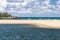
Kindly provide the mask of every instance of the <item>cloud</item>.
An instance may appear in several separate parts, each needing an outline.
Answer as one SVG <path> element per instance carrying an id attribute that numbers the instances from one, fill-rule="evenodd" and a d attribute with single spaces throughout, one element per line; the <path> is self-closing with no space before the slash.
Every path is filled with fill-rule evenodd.
<path id="1" fill-rule="evenodd" d="M 5 11 L 4 7 L 5 7 L 7 2 L 5 1 L 7 0 L 0 0 L 0 12 L 4 12 Z"/>
<path id="2" fill-rule="evenodd" d="M 16 2 L 8 3 L 8 1 L 6 7 L 5 7 L 7 12 L 13 12 L 24 13 L 32 13 L 31 9 L 27 9 L 25 6 L 29 3 L 31 3 L 29 2 L 34 0 L 24 0 L 24 2 L 19 2 L 21 3 L 14 1 Z M 7 6 L 8 6 L 8 7 L 7 8 Z M 10 10 L 7 10 L 8 9 Z"/>
<path id="3" fill-rule="evenodd" d="M 18 3 L 11 3 L 11 4 L 6 1 L 8 0 L 0 0 L 0 4 L 1 2 L 0 7 L 0 11 L 6 11 L 5 9 L 7 5 L 8 7 L 7 3 L 8 4 L 12 7 L 11 8 L 10 7 L 11 11 L 7 11 L 8 12 L 14 12 L 14 11 L 18 13 L 28 13 L 28 14 L 32 13 L 34 15 L 41 15 L 39 14 L 43 15 L 46 15 L 47 17 L 47 14 L 52 14 L 50 15 L 54 14 L 58 14 L 59 16 L 60 12 L 60 0 L 59 0 L 56 2 L 54 3 L 56 4 L 51 3 L 51 0 L 24 0 L 24 2 Z M 16 8 L 13 8 L 14 5 Z M 17 9 L 16 11 L 14 10 Z M 18 10 L 20 11 L 17 11 Z"/>
<path id="4" fill-rule="evenodd" d="M 48 8 L 52 5 L 48 4 L 50 3 L 50 0 L 44 0 L 46 1 L 41 1 L 37 7 L 36 5 L 36 8 L 32 11 L 35 11 L 37 13 L 38 12 L 42 14 L 43 13 L 48 13 L 52 11 Z"/>
<path id="5" fill-rule="evenodd" d="M 58 0 L 55 5 L 52 5 L 51 3 L 51 7 L 52 13 L 58 14 L 59 16 L 60 12 L 60 0 Z"/>
<path id="6" fill-rule="evenodd" d="M 55 4 L 53 4 L 52 5 L 51 0 L 44 0 L 46 1 L 41 1 L 37 7 L 35 8 L 37 9 L 32 10 L 35 12 L 41 14 L 58 14 L 59 16 L 60 12 L 60 0 Z"/>

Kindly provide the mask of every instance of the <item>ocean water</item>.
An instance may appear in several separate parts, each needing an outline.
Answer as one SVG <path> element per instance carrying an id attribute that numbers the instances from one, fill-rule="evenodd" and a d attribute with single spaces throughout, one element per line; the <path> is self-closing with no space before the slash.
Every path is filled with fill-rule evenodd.
<path id="1" fill-rule="evenodd" d="M 20 17 L 17 19 L 26 20 L 60 20 L 60 17 Z"/>
<path id="2" fill-rule="evenodd" d="M 17 18 L 8 18 L 7 20 L 60 20 L 60 17 L 19 17 Z M 5 19 L 3 18 L 0 19 L 1 21 L 2 19 L 6 20 L 6 18 Z"/>
<path id="3" fill-rule="evenodd" d="M 54 29 L 42 28 L 37 28 L 37 26 L 26 24 L 0 24 L 0 40 L 60 40 L 60 29 Z"/>

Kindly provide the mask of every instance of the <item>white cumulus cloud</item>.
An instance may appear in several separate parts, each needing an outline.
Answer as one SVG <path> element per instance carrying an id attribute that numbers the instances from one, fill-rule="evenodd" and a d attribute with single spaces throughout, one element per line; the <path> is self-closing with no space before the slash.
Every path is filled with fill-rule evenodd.
<path id="1" fill-rule="evenodd" d="M 36 8 L 35 10 L 34 8 L 34 12 L 38 13 L 39 11 L 39 14 L 51 14 L 55 13 L 56 14 L 60 14 L 60 0 L 55 4 L 56 5 L 51 4 L 51 0 L 43 0 L 45 1 L 41 1 L 37 7 Z"/>
<path id="2" fill-rule="evenodd" d="M 5 7 L 7 2 L 5 1 L 7 0 L 0 0 L 0 12 L 4 12 L 5 11 L 4 7 Z"/>
<path id="3" fill-rule="evenodd" d="M 35 0 L 24 0 L 24 2 L 20 3 L 8 3 L 7 0 L 0 0 L 0 4 L 1 2 L 0 7 L 0 11 L 5 11 L 6 6 L 9 6 L 5 4 L 16 5 L 16 9 L 19 9 L 21 11 L 16 11 L 14 12 L 23 13 L 30 13 L 43 14 L 51 14 L 55 13 L 56 14 L 60 14 L 60 0 L 58 0 L 56 4 L 55 5 L 51 3 L 51 0 L 42 0 L 44 1 L 40 0 L 41 1 Z M 11 12 L 15 10 L 14 9 L 12 6 L 11 11 Z"/>

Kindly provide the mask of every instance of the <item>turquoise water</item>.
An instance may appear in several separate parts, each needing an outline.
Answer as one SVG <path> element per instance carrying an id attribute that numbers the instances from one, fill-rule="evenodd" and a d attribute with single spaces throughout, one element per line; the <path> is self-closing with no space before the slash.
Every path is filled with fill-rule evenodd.
<path id="1" fill-rule="evenodd" d="M 53 29 L 41 28 L 37 28 L 37 27 L 33 25 L 23 24 L 0 24 L 0 40 L 60 40 L 60 29 Z M 34 29 L 34 27 L 35 27 L 35 28 Z"/>
<path id="2" fill-rule="evenodd" d="M 19 17 L 19 19 L 22 19 L 27 20 L 25 19 L 30 20 L 60 20 L 60 17 Z"/>
<path id="3" fill-rule="evenodd" d="M 17 18 L 16 19 L 14 18 L 8 20 L 60 20 L 60 17 L 21 17 Z M 2 19 L 1 17 L 0 21 Z"/>

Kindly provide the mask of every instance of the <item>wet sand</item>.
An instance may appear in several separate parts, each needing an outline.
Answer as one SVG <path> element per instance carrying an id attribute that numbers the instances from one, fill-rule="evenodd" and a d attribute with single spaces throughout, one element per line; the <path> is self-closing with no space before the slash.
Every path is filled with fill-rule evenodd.
<path id="1" fill-rule="evenodd" d="M 60 29 L 60 20 L 0 20 L 0 24 L 28 24 L 35 25 L 39 27 L 48 28 L 56 28 Z"/>

